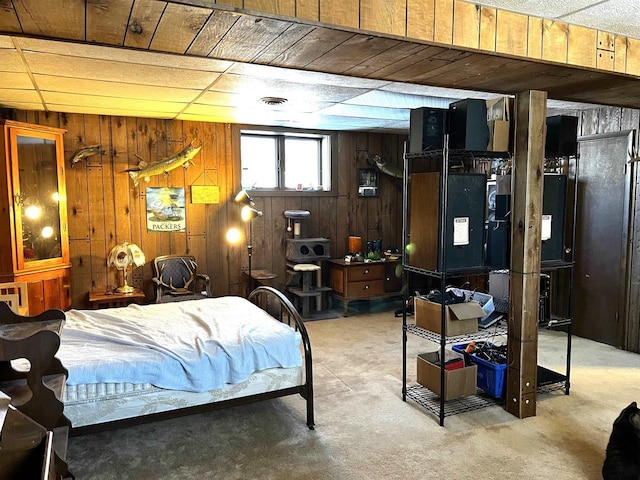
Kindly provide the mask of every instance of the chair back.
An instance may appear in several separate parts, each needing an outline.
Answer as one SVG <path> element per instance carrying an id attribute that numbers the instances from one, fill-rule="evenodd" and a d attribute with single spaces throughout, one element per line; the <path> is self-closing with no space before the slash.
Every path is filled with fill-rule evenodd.
<path id="1" fill-rule="evenodd" d="M 194 290 L 197 268 L 197 264 L 194 256 L 174 255 L 157 256 L 153 261 L 154 276 L 159 279 L 161 285 L 169 291 L 176 290 Z"/>

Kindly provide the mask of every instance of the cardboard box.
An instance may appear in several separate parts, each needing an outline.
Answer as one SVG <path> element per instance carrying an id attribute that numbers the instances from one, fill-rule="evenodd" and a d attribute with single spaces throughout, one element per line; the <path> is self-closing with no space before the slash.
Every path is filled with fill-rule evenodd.
<path id="1" fill-rule="evenodd" d="M 445 336 L 452 336 L 476 332 L 478 331 L 478 319 L 485 316 L 484 311 L 478 302 L 471 301 L 457 304 L 446 305 L 445 324 Z M 441 333 L 441 304 L 432 302 L 418 297 L 414 298 L 414 313 L 417 326 L 431 331 L 437 333 Z"/>
<path id="2" fill-rule="evenodd" d="M 487 151 L 510 151 L 510 138 L 511 124 L 510 123 L 512 104 L 510 97 L 501 97 L 496 99 L 486 101 L 487 107 L 487 120 L 490 136 Z"/>
<path id="3" fill-rule="evenodd" d="M 504 152 L 509 151 L 510 131 L 510 122 L 502 120 L 488 120 L 489 134 L 489 142 L 487 147 L 487 151 Z"/>
<path id="4" fill-rule="evenodd" d="M 453 370 L 445 370 L 444 400 L 448 400 L 476 394 L 477 369 L 477 365 L 470 366 Z M 441 373 L 440 365 L 437 363 L 440 356 L 440 351 L 419 354 L 417 357 L 417 382 L 435 393 L 439 396 L 441 391 L 440 375 Z M 455 357 L 461 357 L 463 356 L 450 350 L 445 350 L 445 360 Z"/>

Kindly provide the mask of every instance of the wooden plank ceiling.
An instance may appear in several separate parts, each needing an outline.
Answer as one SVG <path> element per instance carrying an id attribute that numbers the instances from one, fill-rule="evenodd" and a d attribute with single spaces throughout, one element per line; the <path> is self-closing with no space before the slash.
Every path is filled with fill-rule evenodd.
<path id="1" fill-rule="evenodd" d="M 68 0 L 62 4 L 43 0 L 0 0 L 0 107 L 293 126 L 313 128 L 402 130 L 408 128 L 408 109 L 424 105 L 440 106 L 434 96 L 444 97 L 444 107 L 451 99 L 479 95 L 465 91 L 511 94 L 530 89 L 547 91 L 549 99 L 640 108 L 640 82 L 633 78 L 608 73 L 462 50 L 291 21 L 218 9 L 151 0 Z M 290 101 L 274 108 L 257 103 L 262 96 L 283 96 Z"/>

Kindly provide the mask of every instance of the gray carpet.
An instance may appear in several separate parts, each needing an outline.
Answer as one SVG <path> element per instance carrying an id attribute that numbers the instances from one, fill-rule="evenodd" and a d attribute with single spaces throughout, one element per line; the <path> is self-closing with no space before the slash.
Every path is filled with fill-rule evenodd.
<path id="1" fill-rule="evenodd" d="M 445 427 L 439 427 L 436 418 L 415 404 L 402 401 L 401 320 L 388 311 L 307 322 L 314 352 L 316 389 L 316 430 L 310 432 L 305 425 L 305 404 L 298 396 L 69 439 L 68 465 L 78 479 L 386 479 L 407 478 L 430 479 L 598 479 L 611 426 L 619 411 L 633 400 L 640 400 L 640 356 L 579 338 L 574 339 L 571 396 L 555 393 L 539 397 L 537 416 L 520 421 L 497 406 L 446 418 Z M 540 332 L 540 364 L 560 370 L 564 369 L 566 336 L 559 332 Z M 410 335 L 409 342 L 409 376 L 415 378 L 415 354 L 438 347 Z"/>

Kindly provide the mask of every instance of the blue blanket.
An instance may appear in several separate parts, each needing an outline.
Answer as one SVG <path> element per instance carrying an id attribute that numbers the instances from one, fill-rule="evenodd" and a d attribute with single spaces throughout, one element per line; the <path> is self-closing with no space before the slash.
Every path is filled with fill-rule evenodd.
<path id="1" fill-rule="evenodd" d="M 68 385 L 100 383 L 149 383 L 161 388 L 190 391 L 205 391 L 244 381 L 255 371 L 279 367 L 288 368 L 301 366 L 300 335 L 287 325 L 279 322 L 255 305 L 240 297 L 224 297 L 200 300 L 96 310 L 71 310 L 67 312 L 58 357 L 69 371 Z"/>

